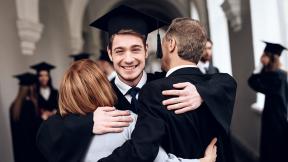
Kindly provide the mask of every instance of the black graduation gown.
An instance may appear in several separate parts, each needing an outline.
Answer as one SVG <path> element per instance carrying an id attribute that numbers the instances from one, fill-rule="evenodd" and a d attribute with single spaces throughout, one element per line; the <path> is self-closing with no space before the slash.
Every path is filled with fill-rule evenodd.
<path id="1" fill-rule="evenodd" d="M 38 132 L 37 141 L 37 145 L 43 154 L 49 161 L 54 162 L 60 162 L 64 159 L 68 162 L 72 162 L 81 161 L 84 157 L 89 146 L 89 144 L 93 136 L 92 132 L 93 124 L 93 114 L 91 113 L 85 116 L 82 116 L 70 114 L 63 118 L 58 114 L 50 118 L 44 122 Z M 235 81 L 231 82 L 231 78 L 230 78 L 225 75 L 213 75 L 211 80 L 207 81 L 203 84 L 195 85 L 200 95 L 202 96 L 203 100 L 209 99 L 210 106 L 215 105 L 221 105 L 223 108 L 223 110 L 219 109 L 213 109 L 216 113 L 217 119 L 222 124 L 225 129 L 229 129 L 229 122 L 226 124 L 226 120 L 231 121 L 230 115 L 224 115 L 227 113 L 226 107 L 232 106 L 229 104 L 232 97 L 229 94 L 234 91 L 235 85 Z M 118 109 L 123 110 L 129 110 L 130 104 L 119 90 L 112 81 L 112 86 L 116 92 L 118 99 L 118 103 L 114 106 Z M 155 75 L 151 74 L 148 74 L 147 79 L 148 82 L 165 76 L 165 73 L 156 73 Z M 220 109 L 220 106 L 216 107 Z"/>
<path id="2" fill-rule="evenodd" d="M 24 100 L 20 111 L 20 117 L 18 121 L 14 121 L 12 118 L 12 110 L 11 108 L 10 111 L 10 117 L 11 129 L 13 148 L 14 158 L 15 162 L 36 162 L 43 161 L 42 157 L 39 151 L 36 146 L 35 140 L 36 138 L 36 134 L 41 122 L 40 118 L 36 116 L 35 108 L 34 104 L 29 100 Z M 11 107 L 12 108 L 13 108 L 13 103 Z"/>
<path id="3" fill-rule="evenodd" d="M 153 161 L 158 152 L 159 145 L 161 145 L 167 152 L 172 153 L 179 157 L 190 159 L 203 157 L 206 148 L 214 136 L 218 138 L 217 146 L 217 162 L 229 162 L 233 161 L 230 154 L 229 132 L 229 128 L 231 121 L 235 98 L 236 92 L 236 83 L 233 78 L 225 74 L 219 74 L 218 76 L 223 79 L 226 79 L 226 86 L 230 91 L 224 94 L 218 94 L 226 98 L 225 106 L 220 100 L 215 101 L 217 95 L 214 99 L 206 98 L 205 91 L 213 91 L 213 89 L 204 89 L 200 86 L 198 90 L 200 94 L 204 94 L 203 97 L 205 102 L 197 109 L 183 114 L 177 115 L 172 111 L 167 110 L 161 103 L 167 98 L 162 95 L 162 90 L 171 89 L 175 83 L 188 82 L 195 84 L 196 88 L 200 82 L 206 81 L 212 77 L 208 75 L 204 76 L 198 68 L 183 68 L 172 73 L 169 77 L 151 82 L 145 85 L 140 92 L 139 99 L 141 109 L 139 110 L 137 122 L 134 130 L 132 134 L 132 139 L 127 141 L 120 147 L 114 150 L 112 154 L 109 156 L 100 160 L 102 162 L 117 162 Z"/>
<path id="4" fill-rule="evenodd" d="M 265 94 L 265 100 L 264 109 L 262 113 L 261 140 L 260 149 L 260 162 L 266 162 L 287 161 L 288 132 L 287 113 L 288 92 L 287 73 L 281 70 L 278 70 L 273 72 L 262 72 L 259 74 L 252 74 L 248 81 L 250 87 L 254 90 L 261 93 Z"/>
<path id="5" fill-rule="evenodd" d="M 43 122 L 37 134 L 36 143 L 39 149 L 44 156 L 47 161 L 52 162 L 77 162 L 81 161 L 84 157 L 88 148 L 90 142 L 93 136 L 92 132 L 93 124 L 93 113 L 89 113 L 84 116 L 80 115 L 70 114 L 62 118 L 59 113 L 56 113 Z"/>
<path id="6" fill-rule="evenodd" d="M 51 88 L 51 92 L 49 97 L 47 101 L 43 96 L 42 96 L 40 92 L 38 92 L 38 97 L 37 95 L 38 101 L 38 107 L 42 110 L 47 110 L 45 111 L 49 110 L 48 111 L 58 110 L 58 91 L 55 89 Z"/>

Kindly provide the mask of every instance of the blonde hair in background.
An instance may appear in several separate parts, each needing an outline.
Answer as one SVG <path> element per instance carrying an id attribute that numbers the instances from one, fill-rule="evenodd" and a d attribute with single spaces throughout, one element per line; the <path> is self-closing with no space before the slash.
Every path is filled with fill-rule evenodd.
<path id="1" fill-rule="evenodd" d="M 102 106 L 114 106 L 116 100 L 116 96 L 106 76 L 103 74 L 94 61 L 87 59 L 74 62 L 66 72 L 61 82 L 59 90 L 59 111 L 62 116 L 69 114 L 69 113 L 85 115 L 86 113 L 93 112 L 97 107 Z"/>

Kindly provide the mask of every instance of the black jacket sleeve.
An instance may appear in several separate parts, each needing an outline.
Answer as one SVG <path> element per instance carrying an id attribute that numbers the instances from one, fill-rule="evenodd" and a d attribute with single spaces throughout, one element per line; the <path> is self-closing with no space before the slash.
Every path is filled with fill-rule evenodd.
<path id="1" fill-rule="evenodd" d="M 64 117 L 61 117 L 59 113 L 51 117 L 46 121 L 43 122 L 39 130 L 38 129 L 38 134 L 36 140 L 36 144 L 40 151 L 49 162 L 60 162 L 64 161 L 71 162 L 77 162 L 82 160 L 85 155 L 86 151 L 93 136 L 92 132 L 93 124 L 93 112 L 84 116 L 76 115 L 71 114 Z"/>
<path id="2" fill-rule="evenodd" d="M 258 74 L 253 74 L 249 77 L 248 81 L 248 85 L 254 90 L 257 92 L 259 92 L 265 94 L 275 94 L 279 93 L 279 89 L 281 85 L 281 79 L 280 75 L 276 75 L 279 73 L 273 72 L 262 72 Z"/>
<path id="3" fill-rule="evenodd" d="M 208 79 L 204 82 L 199 83 L 195 85 L 196 88 L 203 100 L 207 105 L 209 109 L 215 118 L 224 129 L 227 134 L 229 132 L 233 111 L 236 94 L 237 84 L 235 80 L 229 74 L 219 73 L 217 74 L 209 75 L 209 79 Z"/>

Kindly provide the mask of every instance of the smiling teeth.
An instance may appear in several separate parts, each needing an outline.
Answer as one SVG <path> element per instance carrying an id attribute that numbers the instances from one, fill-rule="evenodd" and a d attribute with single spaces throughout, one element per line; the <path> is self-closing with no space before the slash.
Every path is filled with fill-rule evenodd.
<path id="1" fill-rule="evenodd" d="M 131 70 L 135 68 L 137 66 L 128 66 L 124 67 L 124 69 Z"/>

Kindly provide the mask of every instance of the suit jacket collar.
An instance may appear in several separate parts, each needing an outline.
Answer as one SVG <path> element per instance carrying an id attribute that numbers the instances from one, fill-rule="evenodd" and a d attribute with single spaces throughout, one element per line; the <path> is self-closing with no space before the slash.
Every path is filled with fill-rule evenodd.
<path id="1" fill-rule="evenodd" d="M 203 75 L 199 69 L 200 68 L 194 67 L 185 67 L 187 68 L 182 68 L 175 71 L 171 73 L 168 77 L 173 77 L 179 75 Z"/>

